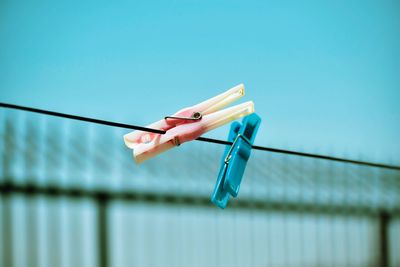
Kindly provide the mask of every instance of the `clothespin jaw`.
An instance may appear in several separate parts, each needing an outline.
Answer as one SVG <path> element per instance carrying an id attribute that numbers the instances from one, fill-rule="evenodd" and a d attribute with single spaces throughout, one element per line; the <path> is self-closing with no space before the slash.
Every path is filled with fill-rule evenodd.
<path id="1" fill-rule="evenodd" d="M 235 122 L 231 124 L 231 128 L 228 137 L 228 141 L 233 142 L 232 146 L 226 148 L 222 160 L 221 168 L 217 180 L 211 200 L 214 203 L 221 208 L 225 208 L 229 200 L 229 195 L 236 197 L 238 194 L 241 182 L 245 169 L 246 165 L 251 153 L 252 146 L 254 142 L 259 126 L 261 122 L 261 118 L 257 114 L 253 113 L 243 119 L 242 124 Z"/>

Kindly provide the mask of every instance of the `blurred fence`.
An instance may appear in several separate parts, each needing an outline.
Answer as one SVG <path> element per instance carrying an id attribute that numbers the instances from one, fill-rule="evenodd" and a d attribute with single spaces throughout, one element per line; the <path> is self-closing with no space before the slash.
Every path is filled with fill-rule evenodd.
<path id="1" fill-rule="evenodd" d="M 24 266 L 100 266 L 373 266 L 400 266 L 400 172 L 396 171 L 259 151 L 254 151 L 248 165 L 238 199 L 231 200 L 226 210 L 221 210 L 211 204 L 209 199 L 215 182 L 223 149 L 222 145 L 191 142 L 140 165 L 133 163 L 130 150 L 126 149 L 122 141 L 124 130 L 15 111 L 0 110 L 1 151 L 0 178 L 0 264 L 5 267 Z"/>

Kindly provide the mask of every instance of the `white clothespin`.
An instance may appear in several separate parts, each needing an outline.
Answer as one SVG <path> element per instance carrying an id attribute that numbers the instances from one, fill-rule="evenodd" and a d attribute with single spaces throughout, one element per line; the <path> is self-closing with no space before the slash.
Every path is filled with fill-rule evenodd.
<path id="1" fill-rule="evenodd" d="M 235 101 L 244 95 L 244 85 L 240 84 L 219 95 L 193 106 L 182 109 L 171 116 L 167 116 L 163 119 L 147 126 L 149 128 L 157 129 L 166 131 L 165 134 L 148 133 L 141 131 L 134 131 L 123 136 L 126 145 L 133 150 L 133 155 L 136 162 L 140 163 L 165 151 L 188 141 L 194 140 L 207 132 L 232 121 L 248 115 L 254 112 L 254 103 L 250 101 L 231 107 L 221 110 L 224 107 Z"/>

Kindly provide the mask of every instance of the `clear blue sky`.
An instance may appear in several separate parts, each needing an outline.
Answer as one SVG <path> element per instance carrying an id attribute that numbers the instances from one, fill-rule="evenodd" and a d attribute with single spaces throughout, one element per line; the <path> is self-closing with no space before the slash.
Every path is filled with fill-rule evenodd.
<path id="1" fill-rule="evenodd" d="M 242 82 L 246 85 L 247 93 L 244 100 L 253 100 L 258 114 L 264 119 L 256 143 L 261 145 L 399 164 L 400 156 L 400 1 L 132 1 L 19 1 L 3 0 L 0 4 L 0 101 L 129 123 L 148 124 L 185 106 L 197 103 Z M 226 139 L 228 126 L 207 135 Z"/>

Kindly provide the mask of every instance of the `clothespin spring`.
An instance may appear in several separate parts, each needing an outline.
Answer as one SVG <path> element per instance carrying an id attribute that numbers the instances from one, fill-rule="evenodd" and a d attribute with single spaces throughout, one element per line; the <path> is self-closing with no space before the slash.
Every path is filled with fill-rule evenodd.
<path id="1" fill-rule="evenodd" d="M 224 160 L 225 164 L 229 164 L 229 162 L 232 156 L 231 155 L 232 152 L 234 147 L 237 142 L 239 138 L 242 138 L 245 142 L 251 146 L 251 143 L 248 138 L 247 138 L 241 134 L 238 134 L 235 139 L 231 146 L 229 151 L 228 151 L 227 155 Z"/>
<path id="2" fill-rule="evenodd" d="M 202 119 L 202 114 L 199 112 L 194 112 L 191 117 L 186 117 L 170 116 L 165 116 L 164 118 L 165 120 L 169 119 L 173 119 L 188 120 L 197 121 Z"/>
<path id="3" fill-rule="evenodd" d="M 165 116 L 164 118 L 165 120 L 170 119 L 187 120 L 194 121 L 198 121 L 202 119 L 202 114 L 199 112 L 194 112 L 191 117 L 187 117 L 169 116 Z M 181 143 L 180 142 L 178 137 L 176 135 L 174 138 L 174 143 L 176 146 L 180 146 Z"/>

